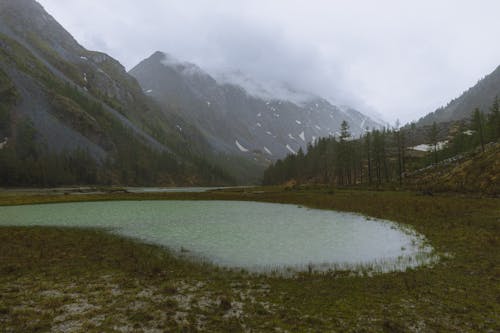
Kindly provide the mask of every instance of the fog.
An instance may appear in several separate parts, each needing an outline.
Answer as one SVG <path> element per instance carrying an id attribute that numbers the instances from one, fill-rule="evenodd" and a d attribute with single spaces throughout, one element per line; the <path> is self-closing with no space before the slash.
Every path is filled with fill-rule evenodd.
<path id="1" fill-rule="evenodd" d="M 398 119 L 404 122 L 415 120 L 451 100 L 498 66 L 500 57 L 500 44 L 497 40 L 500 29 L 500 2 L 495 0 L 461 1 L 454 0 L 430 1 L 368 0 L 340 1 L 298 0 L 250 1 L 218 0 L 146 0 L 142 1 L 122 0 L 40 0 L 41 4 L 85 47 L 105 52 L 118 59 L 129 69 L 158 49 L 183 60 L 193 62 L 218 77 L 225 73 L 240 72 L 255 81 L 273 84 L 284 83 L 298 90 L 320 95 L 337 104 L 349 105 L 369 114 L 378 113 L 393 124 Z"/>

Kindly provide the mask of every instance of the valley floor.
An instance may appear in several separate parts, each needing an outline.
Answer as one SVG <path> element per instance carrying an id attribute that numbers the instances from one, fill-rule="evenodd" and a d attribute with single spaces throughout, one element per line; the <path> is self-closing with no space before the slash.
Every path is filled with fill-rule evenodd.
<path id="1" fill-rule="evenodd" d="M 298 204 L 317 208 L 359 212 L 374 217 L 388 219 L 412 226 L 426 237 L 443 258 L 435 266 L 372 276 L 360 276 L 351 272 L 306 273 L 290 278 L 249 274 L 225 270 L 205 264 L 194 263 L 174 256 L 164 249 L 111 235 L 99 230 L 64 228 L 0 227 L 0 332 L 52 331 L 59 332 L 158 332 L 169 331 L 192 332 L 196 331 L 223 332 L 299 332 L 303 331 L 376 332 L 499 332 L 500 326 L 500 200 L 495 198 L 477 198 L 454 195 L 424 196 L 408 192 L 353 191 L 320 188 L 306 188 L 291 190 L 269 188 L 243 188 L 202 193 L 119 193 L 76 195 L 0 194 L 0 205 L 95 200 L 187 199 L 248 200 Z"/>

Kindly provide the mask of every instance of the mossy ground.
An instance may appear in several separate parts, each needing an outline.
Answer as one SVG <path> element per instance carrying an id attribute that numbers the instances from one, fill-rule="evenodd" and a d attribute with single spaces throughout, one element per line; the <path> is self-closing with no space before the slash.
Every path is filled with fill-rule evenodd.
<path id="1" fill-rule="evenodd" d="M 232 272 L 178 258 L 161 248 L 114 236 L 103 231 L 86 229 L 1 227 L 0 232 L 0 331 L 83 331 L 214 331 L 219 332 L 260 331 L 419 332 L 496 332 L 500 330 L 500 253 L 499 249 L 500 201 L 494 198 L 475 198 L 453 195 L 423 196 L 407 192 L 389 192 L 333 190 L 325 188 L 307 188 L 285 191 L 281 188 L 255 188 L 205 193 L 70 195 L 26 195 L 22 196 L 0 195 L 0 204 L 15 204 L 88 200 L 212 199 L 223 200 L 250 200 L 299 204 L 318 208 L 353 211 L 410 225 L 426 236 L 438 252 L 447 254 L 435 266 L 365 277 L 352 275 L 347 272 L 332 272 L 325 274 L 303 274 L 290 278 Z"/>

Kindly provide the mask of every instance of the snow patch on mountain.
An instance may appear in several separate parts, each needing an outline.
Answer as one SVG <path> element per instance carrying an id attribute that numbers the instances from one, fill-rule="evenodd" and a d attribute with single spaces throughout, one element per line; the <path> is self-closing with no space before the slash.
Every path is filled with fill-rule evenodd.
<path id="1" fill-rule="evenodd" d="M 368 119 L 364 118 L 360 125 L 360 128 L 364 130 L 364 126 L 366 122 L 366 120 Z"/>
<path id="2" fill-rule="evenodd" d="M 421 144 L 410 148 L 413 150 L 427 152 L 432 151 L 434 148 L 434 146 L 429 144 Z M 448 141 L 446 140 L 444 141 L 437 142 L 436 147 L 437 150 L 443 150 L 448 143 Z"/>
<path id="3" fill-rule="evenodd" d="M 299 135 L 299 136 L 302 140 L 302 141 L 306 142 L 305 136 L 305 132 L 303 130 Z"/>
<path id="4" fill-rule="evenodd" d="M 8 142 L 8 138 L 6 136 L 5 139 L 1 142 L 0 143 L 0 150 L 4 148 L 4 146 L 5 148 Z"/>
<path id="5" fill-rule="evenodd" d="M 248 152 L 249 150 L 240 144 L 238 140 L 235 140 L 235 143 L 238 149 L 242 152 Z"/>
<path id="6" fill-rule="evenodd" d="M 286 147 L 287 150 L 293 154 L 297 154 L 297 152 L 291 148 L 289 144 L 287 144 Z"/>

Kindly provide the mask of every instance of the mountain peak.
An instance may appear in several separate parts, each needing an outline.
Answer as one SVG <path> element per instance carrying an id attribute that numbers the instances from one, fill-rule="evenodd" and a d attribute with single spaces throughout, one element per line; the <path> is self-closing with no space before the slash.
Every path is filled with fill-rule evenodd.
<path id="1" fill-rule="evenodd" d="M 151 55 L 149 59 L 153 60 L 157 60 L 160 61 L 164 59 L 167 55 L 167 54 L 161 51 L 156 51 Z"/>
<path id="2" fill-rule="evenodd" d="M 259 81 L 239 71 L 221 73 L 214 79 L 195 64 L 180 61 L 159 51 L 152 56 L 159 60 L 155 63 L 149 59 L 140 63 L 130 71 L 149 95 L 162 105 L 176 105 L 186 119 L 195 124 L 209 141 L 215 151 L 246 156 L 250 159 L 273 159 L 283 157 L 288 153 L 306 149 L 308 144 L 313 142 L 318 138 L 333 135 L 338 131 L 343 120 L 349 121 L 354 135 L 364 134 L 365 126 L 378 127 L 377 123 L 356 111 L 351 109 L 343 112 L 323 98 L 297 90 L 283 82 Z"/>

